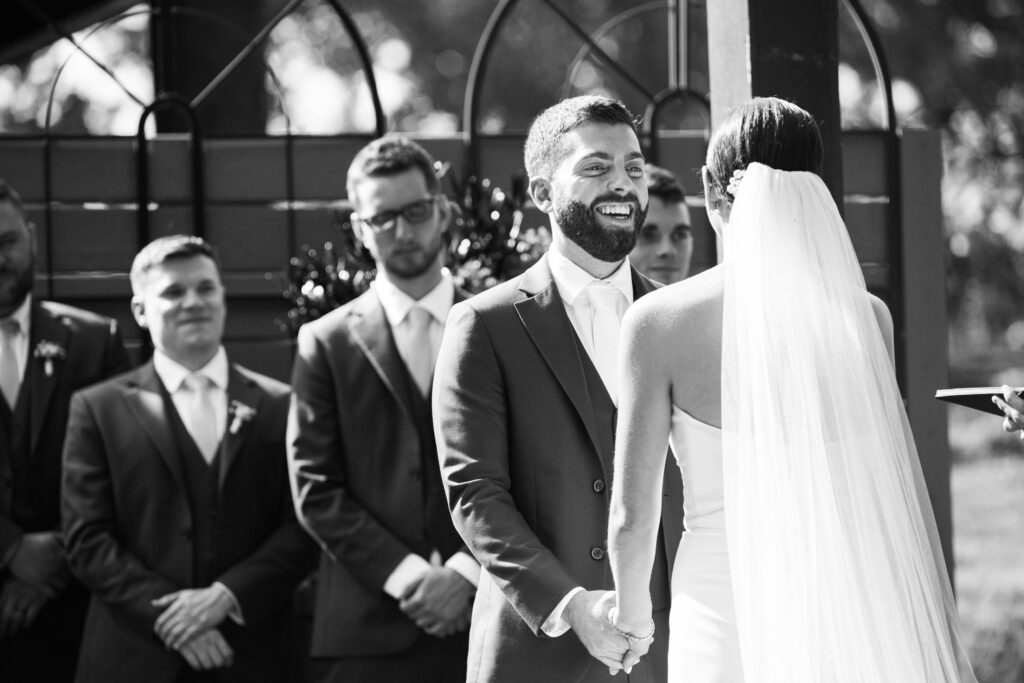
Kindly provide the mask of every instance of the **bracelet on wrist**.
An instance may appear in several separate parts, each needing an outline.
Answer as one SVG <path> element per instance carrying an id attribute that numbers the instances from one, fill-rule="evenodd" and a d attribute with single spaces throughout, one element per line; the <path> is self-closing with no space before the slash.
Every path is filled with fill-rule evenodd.
<path id="1" fill-rule="evenodd" d="M 616 632 L 631 642 L 642 642 L 653 638 L 656 629 L 655 622 L 651 619 L 649 631 L 643 634 L 638 634 L 623 630 L 616 625 L 615 620 L 618 610 L 613 606 L 608 613 L 608 620 Z"/>

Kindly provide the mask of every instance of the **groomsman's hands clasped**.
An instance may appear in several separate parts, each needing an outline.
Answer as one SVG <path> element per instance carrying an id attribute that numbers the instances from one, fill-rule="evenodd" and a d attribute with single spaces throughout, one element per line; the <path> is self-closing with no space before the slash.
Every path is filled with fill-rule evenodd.
<path id="1" fill-rule="evenodd" d="M 8 636 L 32 625 L 45 604 L 67 586 L 70 574 L 60 536 L 57 532 L 24 533 L 8 566 L 12 578 L 5 582 L 0 593 L 0 638 Z"/>
<path id="2" fill-rule="evenodd" d="M 443 638 L 467 630 L 469 626 L 472 607 L 472 600 L 475 593 L 475 587 L 457 572 L 447 567 L 434 567 L 424 573 L 421 579 L 411 584 L 399 602 L 399 607 L 418 627 L 431 636 Z"/>
<path id="3" fill-rule="evenodd" d="M 232 666 L 234 652 L 217 628 L 230 614 L 234 606 L 234 599 L 221 584 L 214 584 L 204 589 L 184 589 L 161 597 L 153 601 L 153 606 L 165 608 L 154 624 L 154 630 L 168 648 L 178 651 L 194 670 L 207 670 Z"/>

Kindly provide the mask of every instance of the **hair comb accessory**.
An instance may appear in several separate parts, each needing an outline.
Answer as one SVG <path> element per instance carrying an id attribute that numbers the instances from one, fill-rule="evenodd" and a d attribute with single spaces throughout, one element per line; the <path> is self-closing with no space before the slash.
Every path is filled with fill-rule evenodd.
<path id="1" fill-rule="evenodd" d="M 728 194 L 735 199 L 739 186 L 739 184 L 745 174 L 745 169 L 735 169 L 731 176 L 726 189 L 727 194 Z"/>

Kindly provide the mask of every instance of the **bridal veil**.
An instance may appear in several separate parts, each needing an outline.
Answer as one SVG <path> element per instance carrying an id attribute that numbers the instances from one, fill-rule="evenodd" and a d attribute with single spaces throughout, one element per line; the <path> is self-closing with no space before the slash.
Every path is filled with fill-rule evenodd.
<path id="1" fill-rule="evenodd" d="M 955 605 L 918 457 L 880 325 L 844 224 L 823 181 L 813 173 L 779 171 L 754 162 L 739 183 L 725 239 L 726 288 L 723 335 L 722 414 L 728 544 L 746 683 L 847 683 L 975 681 L 960 639 Z"/>

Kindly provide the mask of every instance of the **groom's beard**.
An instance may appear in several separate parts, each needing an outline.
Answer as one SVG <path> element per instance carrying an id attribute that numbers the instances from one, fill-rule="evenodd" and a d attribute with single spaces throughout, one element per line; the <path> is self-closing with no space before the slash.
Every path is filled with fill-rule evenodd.
<path id="1" fill-rule="evenodd" d="M 647 211 L 646 207 L 641 207 L 638 198 L 632 194 L 625 197 L 610 195 L 598 197 L 589 207 L 576 199 L 569 199 L 564 206 L 555 208 L 555 221 L 567 238 L 576 244 L 590 255 L 599 260 L 612 263 L 620 261 L 626 257 L 635 246 L 640 229 L 644 223 Z M 609 228 L 604 226 L 597 214 L 596 205 L 606 202 L 627 203 L 633 206 L 633 229 L 621 228 Z"/>

